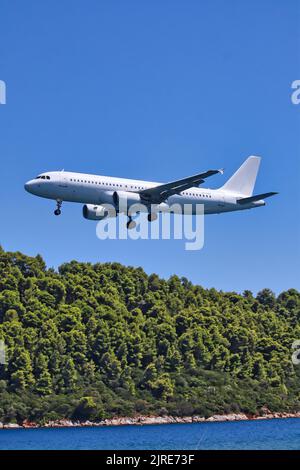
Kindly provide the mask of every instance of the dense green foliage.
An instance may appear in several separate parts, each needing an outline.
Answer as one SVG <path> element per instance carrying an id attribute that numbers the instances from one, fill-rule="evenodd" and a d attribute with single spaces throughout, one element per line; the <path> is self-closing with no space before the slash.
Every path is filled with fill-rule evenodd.
<path id="1" fill-rule="evenodd" d="M 240 295 L 234 292 L 224 293 L 194 285 L 186 279 L 174 276 L 164 281 L 154 274 L 149 276 L 140 268 L 125 267 L 117 263 L 95 264 L 73 262 L 62 265 L 58 272 L 48 269 L 40 256 L 32 258 L 19 253 L 6 253 L 0 247 L 0 338 L 6 343 L 8 360 L 6 365 L 0 365 L 0 421 L 21 421 L 27 419 L 41 422 L 66 417 L 77 419 L 97 419 L 119 415 L 148 414 L 148 413 L 181 415 L 227 413 L 231 411 L 259 412 L 264 405 L 273 411 L 300 410 L 300 366 L 293 366 L 291 359 L 293 341 L 300 338 L 300 293 L 293 288 L 276 297 L 269 289 L 262 290 L 255 298 L 249 290 Z"/>

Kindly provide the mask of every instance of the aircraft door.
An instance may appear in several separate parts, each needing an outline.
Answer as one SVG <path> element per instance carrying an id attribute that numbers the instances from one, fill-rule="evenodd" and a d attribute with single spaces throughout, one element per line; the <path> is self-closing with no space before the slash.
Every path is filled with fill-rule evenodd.
<path id="1" fill-rule="evenodd" d="M 63 188 L 68 188 L 68 180 L 65 176 L 61 176 L 61 180 L 60 181 L 59 186 Z"/>

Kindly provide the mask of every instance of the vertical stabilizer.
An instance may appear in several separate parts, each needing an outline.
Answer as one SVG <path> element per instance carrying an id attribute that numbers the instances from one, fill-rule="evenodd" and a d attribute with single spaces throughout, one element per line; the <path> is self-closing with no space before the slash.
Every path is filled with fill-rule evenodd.
<path id="1" fill-rule="evenodd" d="M 260 157 L 256 156 L 249 156 L 241 166 L 225 184 L 220 189 L 240 194 L 246 197 L 252 196 L 261 159 Z"/>

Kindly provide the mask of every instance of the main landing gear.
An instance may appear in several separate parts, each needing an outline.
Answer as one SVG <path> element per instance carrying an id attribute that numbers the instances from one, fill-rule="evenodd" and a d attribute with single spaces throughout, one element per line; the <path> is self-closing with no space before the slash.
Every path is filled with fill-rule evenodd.
<path id="1" fill-rule="evenodd" d="M 127 228 L 128 230 L 136 227 L 136 223 L 132 218 L 132 216 L 128 215 Z M 147 216 L 148 222 L 152 222 L 156 220 L 158 217 L 157 213 L 149 213 Z"/>
<path id="2" fill-rule="evenodd" d="M 152 212 L 154 213 L 148 213 L 148 217 L 147 215 L 148 222 L 150 222 L 154 221 L 158 218 L 157 213 L 156 213 Z"/>
<path id="3" fill-rule="evenodd" d="M 129 229 L 127 230 L 132 229 L 136 227 L 136 223 L 132 218 L 131 216 L 128 216 L 127 229 Z"/>
<path id="4" fill-rule="evenodd" d="M 55 201 L 57 202 L 57 207 L 55 211 L 54 212 L 55 215 L 58 216 L 62 213 L 61 212 L 62 201 L 60 200 Z"/>

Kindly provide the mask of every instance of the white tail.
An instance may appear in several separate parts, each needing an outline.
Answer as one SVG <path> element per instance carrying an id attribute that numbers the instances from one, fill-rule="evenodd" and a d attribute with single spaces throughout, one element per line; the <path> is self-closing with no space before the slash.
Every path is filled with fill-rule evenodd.
<path id="1" fill-rule="evenodd" d="M 240 194 L 246 197 L 252 196 L 259 167 L 261 158 L 256 156 L 249 156 L 245 161 L 240 167 L 226 183 L 220 189 Z"/>

